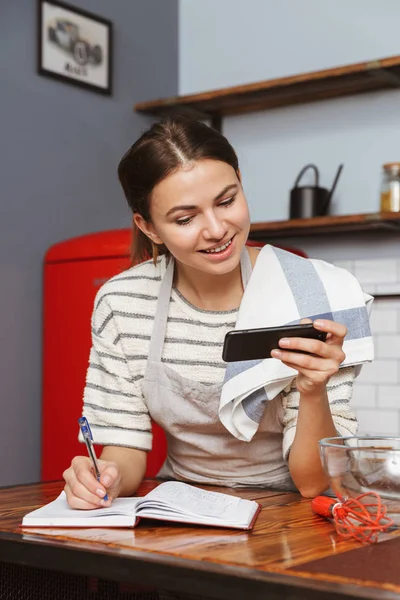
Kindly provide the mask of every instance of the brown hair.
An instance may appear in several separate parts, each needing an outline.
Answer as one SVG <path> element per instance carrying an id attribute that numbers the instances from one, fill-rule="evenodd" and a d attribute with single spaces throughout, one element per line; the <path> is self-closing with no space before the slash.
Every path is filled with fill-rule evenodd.
<path id="1" fill-rule="evenodd" d="M 150 221 L 150 202 L 152 192 L 155 186 L 169 175 L 181 167 L 195 162 L 202 159 L 212 159 L 224 162 L 232 166 L 237 174 L 239 169 L 237 156 L 232 146 L 222 134 L 200 122 L 186 117 L 170 117 L 155 124 L 140 137 L 125 154 L 118 165 L 118 177 L 129 205 L 133 213 L 139 213 L 146 221 Z M 133 223 L 132 256 L 133 265 L 152 256 L 155 262 L 158 254 L 168 254 L 167 249 L 163 246 L 157 246 Z"/>

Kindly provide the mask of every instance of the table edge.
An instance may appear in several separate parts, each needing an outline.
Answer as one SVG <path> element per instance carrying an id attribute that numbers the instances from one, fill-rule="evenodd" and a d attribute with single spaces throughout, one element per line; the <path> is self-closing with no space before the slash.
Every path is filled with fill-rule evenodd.
<path id="1" fill-rule="evenodd" d="M 263 570 L 229 564 L 208 562 L 143 551 L 120 548 L 117 554 L 103 547 L 84 547 L 82 543 L 52 539 L 47 540 L 39 536 L 32 536 L 28 539 L 17 533 L 0 533 L 0 562 L 16 564 L 48 570 L 58 571 L 135 584 L 150 585 L 183 593 L 193 593 L 193 581 L 196 581 L 196 593 L 207 593 L 212 587 L 215 598 L 228 599 L 241 598 L 234 593 L 240 590 L 245 590 L 247 595 L 251 593 L 265 595 L 267 583 L 269 598 L 290 598 L 316 600 L 324 593 L 324 600 L 338 600 L 343 598 L 376 600 L 378 590 L 380 600 L 400 600 L 400 594 L 383 588 L 363 586 L 354 583 L 346 584 L 304 577 L 291 573 Z M 136 568 L 132 569 L 133 562 Z"/>

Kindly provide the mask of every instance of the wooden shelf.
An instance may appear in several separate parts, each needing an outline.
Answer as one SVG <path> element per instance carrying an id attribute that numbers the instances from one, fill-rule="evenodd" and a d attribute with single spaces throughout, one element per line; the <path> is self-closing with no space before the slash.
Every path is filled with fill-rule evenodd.
<path id="1" fill-rule="evenodd" d="M 400 234 L 400 213 L 392 213 L 373 213 L 354 215 L 331 216 L 317 217 L 309 219 L 297 219 L 293 220 L 252 223 L 250 231 L 250 239 L 267 241 L 273 239 L 289 237 L 308 236 L 323 234 L 331 234 L 355 232 L 388 231 L 396 232 Z"/>
<path id="2" fill-rule="evenodd" d="M 178 96 L 135 104 L 135 111 L 160 117 L 176 111 L 200 118 L 211 118 L 216 124 L 224 115 L 233 115 L 344 96 L 379 90 L 400 88 L 400 55 L 387 58 L 292 76 L 258 82 L 240 86 L 214 90 L 197 94 Z"/>

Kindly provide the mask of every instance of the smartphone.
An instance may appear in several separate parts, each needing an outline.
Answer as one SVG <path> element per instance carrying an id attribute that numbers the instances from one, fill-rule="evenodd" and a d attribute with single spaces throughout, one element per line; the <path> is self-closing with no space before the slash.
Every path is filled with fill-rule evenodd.
<path id="1" fill-rule="evenodd" d="M 222 357 L 225 362 L 229 362 L 264 359 L 270 357 L 271 350 L 279 348 L 279 340 L 284 337 L 293 337 L 310 338 L 325 341 L 327 336 L 326 332 L 321 332 L 315 328 L 311 322 L 305 324 L 287 325 L 278 327 L 243 330 L 236 330 L 230 331 L 225 335 Z M 295 353 L 300 351 L 293 350 Z"/>

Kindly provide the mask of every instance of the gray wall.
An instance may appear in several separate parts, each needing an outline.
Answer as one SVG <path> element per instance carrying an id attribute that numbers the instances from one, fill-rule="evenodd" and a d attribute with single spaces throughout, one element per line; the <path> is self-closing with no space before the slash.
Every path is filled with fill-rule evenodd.
<path id="1" fill-rule="evenodd" d="M 400 40 L 398 24 L 400 20 L 400 2 L 396 0 L 336 0 L 332 2 L 317 0 L 252 0 L 233 2 L 229 0 L 191 2 L 180 0 L 179 8 L 180 28 L 179 60 L 180 64 L 180 93 L 191 93 L 327 68 L 400 54 Z M 400 160 L 400 91 L 389 91 L 225 118 L 224 132 L 238 151 L 245 189 L 254 221 L 287 219 L 289 191 L 301 166 L 313 161 L 320 167 L 322 183 L 329 187 L 338 164 L 343 161 L 345 165 L 332 208 L 335 215 L 378 211 L 381 165 L 385 162 Z M 399 255 L 398 237 L 382 236 L 347 236 L 290 240 L 308 250 L 312 255 L 332 259 Z"/>
<path id="2" fill-rule="evenodd" d="M 0 180 L 1 184 L 0 209 L 0 396 L 1 408 L 0 431 L 0 486 L 38 480 L 40 473 L 42 259 L 48 246 L 63 239 L 89 232 L 129 226 L 130 217 L 117 182 L 116 165 L 122 154 L 148 124 L 148 119 L 133 114 L 132 105 L 138 101 L 176 94 L 178 87 L 178 0 L 74 0 L 73 4 L 109 19 L 114 23 L 114 95 L 110 98 L 38 76 L 36 70 L 36 0 L 20 0 L 0 3 Z"/>

